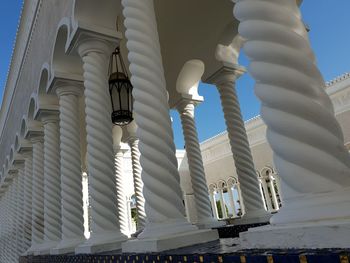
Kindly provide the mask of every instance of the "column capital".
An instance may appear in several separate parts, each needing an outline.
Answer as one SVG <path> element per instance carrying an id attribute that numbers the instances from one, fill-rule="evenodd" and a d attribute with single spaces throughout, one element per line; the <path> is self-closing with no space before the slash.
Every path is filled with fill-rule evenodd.
<path id="1" fill-rule="evenodd" d="M 80 75 L 72 75 L 68 76 L 65 74 L 61 75 L 57 75 L 53 77 L 49 85 L 49 91 L 53 93 L 56 93 L 59 97 L 64 95 L 68 95 L 73 94 L 71 95 L 81 96 L 83 93 L 84 86 L 83 81 L 84 81 L 82 76 Z"/>
<path id="2" fill-rule="evenodd" d="M 107 54 L 111 53 L 113 49 L 117 46 L 122 38 L 122 33 L 114 30 L 110 30 L 94 25 L 79 25 L 75 32 L 73 37 L 69 45 L 67 54 L 76 53 L 80 55 L 81 57 L 84 56 L 90 52 L 106 53 Z"/>
<path id="3" fill-rule="evenodd" d="M 211 84 L 218 85 L 222 83 L 230 82 L 234 82 L 235 81 L 246 72 L 246 68 L 237 64 L 232 64 L 224 62 L 223 62 L 221 68 L 208 78 L 207 78 L 205 82 Z"/>
<path id="4" fill-rule="evenodd" d="M 131 147 L 131 146 L 134 142 L 139 141 L 139 138 L 135 135 L 130 135 L 127 139 L 127 141 L 130 147 Z"/>
<path id="5" fill-rule="evenodd" d="M 24 132 L 24 138 L 28 140 L 32 143 L 31 139 L 38 136 L 43 136 L 43 127 L 41 122 L 40 121 L 32 120 L 28 120 L 26 129 Z"/>
<path id="6" fill-rule="evenodd" d="M 17 153 L 15 153 L 14 156 L 12 163 L 13 168 L 15 169 L 19 169 L 24 167 L 24 163 L 25 159 L 24 158 L 21 154 Z"/>
<path id="7" fill-rule="evenodd" d="M 32 135 L 29 139 L 33 145 L 37 143 L 43 143 L 44 141 L 44 139 L 43 134 L 41 135 L 33 136 Z"/>
<path id="8" fill-rule="evenodd" d="M 58 123 L 59 121 L 59 112 L 55 112 L 51 114 L 47 114 L 43 116 L 41 117 L 43 118 L 41 118 L 44 125 L 51 123 Z"/>
<path id="9" fill-rule="evenodd" d="M 32 152 L 32 143 L 28 140 L 23 138 L 22 137 L 19 141 L 18 153 L 22 155 L 25 158 L 27 158 L 27 155 Z"/>
<path id="10" fill-rule="evenodd" d="M 184 110 L 185 112 L 186 107 L 190 105 L 193 105 L 193 108 L 203 102 L 204 100 L 202 96 L 194 97 L 190 96 L 192 95 L 185 94 L 181 94 L 181 97 L 175 105 L 176 108 L 181 114 Z"/>
<path id="11" fill-rule="evenodd" d="M 124 155 L 128 150 L 128 149 L 124 147 L 122 143 L 118 145 L 113 145 L 114 152 L 116 156 L 120 156 L 120 157 L 124 156 Z"/>
<path id="12" fill-rule="evenodd" d="M 80 86 L 65 85 L 61 85 L 63 86 L 57 87 L 56 92 L 57 96 L 62 97 L 60 96 L 73 95 L 79 97 L 83 95 L 83 86 L 79 85 Z"/>

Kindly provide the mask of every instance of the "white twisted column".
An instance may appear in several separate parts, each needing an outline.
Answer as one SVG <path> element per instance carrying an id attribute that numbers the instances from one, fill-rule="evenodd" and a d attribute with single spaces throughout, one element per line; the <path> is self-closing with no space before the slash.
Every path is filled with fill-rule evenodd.
<path id="1" fill-rule="evenodd" d="M 6 215 L 5 217 L 6 221 L 5 240 L 6 244 L 5 245 L 5 257 L 7 261 L 8 262 L 12 262 L 10 261 L 11 251 L 11 245 L 9 241 L 7 241 L 11 239 L 11 229 L 12 219 L 11 200 L 11 196 L 10 187 L 8 187 L 6 193 Z"/>
<path id="2" fill-rule="evenodd" d="M 85 96 L 85 102 L 87 141 L 87 156 L 91 203 L 91 216 L 92 220 L 91 229 L 92 231 L 90 239 L 76 250 L 77 253 L 91 253 L 97 250 L 113 250 L 121 247 L 121 242 L 125 240 L 126 236 L 122 235 L 119 228 L 117 220 L 118 211 L 117 209 L 116 186 L 115 176 L 113 164 L 114 160 L 112 134 L 112 123 L 110 118 L 111 110 L 111 104 L 108 89 L 107 73 L 108 57 L 112 50 L 108 42 L 96 39 L 87 39 L 79 45 L 79 53 L 83 61 L 84 76 Z"/>
<path id="3" fill-rule="evenodd" d="M 13 180 L 10 186 L 11 210 L 11 227 L 9 239 L 10 245 L 10 257 L 13 262 L 16 262 L 18 259 L 18 242 L 17 244 L 18 239 L 17 224 L 18 218 L 18 214 L 17 197 L 18 177 L 18 173 L 19 172 L 15 171 L 10 173 L 12 173 Z"/>
<path id="4" fill-rule="evenodd" d="M 10 261 L 11 263 L 11 243 L 7 240 L 9 240 L 12 238 L 11 233 L 12 215 L 11 202 L 11 196 L 10 185 L 7 189 L 6 194 L 7 192 L 6 198 L 7 202 L 6 209 L 6 222 L 7 220 L 6 226 L 6 230 L 5 235 L 6 241 L 5 250 L 6 256 L 5 256 L 9 263 Z"/>
<path id="5" fill-rule="evenodd" d="M 53 115 L 43 117 L 44 135 L 44 243 L 40 250 L 40 254 L 50 254 L 50 249 L 56 247 L 61 237 L 61 207 L 60 184 L 60 148 L 58 115 Z"/>
<path id="6" fill-rule="evenodd" d="M 130 234 L 128 223 L 128 212 L 126 200 L 126 196 L 124 191 L 125 187 L 124 178 L 123 165 L 124 157 L 124 153 L 120 146 L 115 146 L 114 151 L 115 156 L 114 157 L 114 162 L 116 181 L 117 200 L 118 210 L 118 214 L 120 229 L 123 234 L 129 236 Z"/>
<path id="7" fill-rule="evenodd" d="M 33 169 L 32 194 L 32 222 L 31 224 L 32 228 L 31 232 L 32 234 L 31 241 L 32 239 L 31 247 L 28 249 L 27 254 L 31 254 L 37 251 L 42 244 L 44 240 L 44 146 L 42 137 L 38 137 L 36 138 L 32 138 L 31 141 L 33 144 L 33 163 L 32 165 Z"/>
<path id="8" fill-rule="evenodd" d="M 159 237 L 182 233 L 186 235 L 197 235 L 197 228 L 188 223 L 184 216 L 185 212 L 183 203 L 176 157 L 170 118 L 165 78 L 162 62 L 157 26 L 154 9 L 153 0 L 138 1 L 134 0 L 122 0 L 126 29 L 127 45 L 129 52 L 130 70 L 132 74 L 133 94 L 135 100 L 134 105 L 135 119 L 138 126 L 139 147 L 141 155 L 142 173 L 142 179 L 144 183 L 143 193 L 146 201 L 145 208 L 148 221 L 145 228 L 136 241 L 130 241 L 123 247 L 123 251 L 131 251 L 135 250 L 146 251 L 157 251 L 167 249 L 155 243 Z M 208 240 L 212 240 L 218 237 L 210 231 L 204 231 L 201 237 L 184 238 L 188 243 L 182 245 L 204 242 Z M 167 248 L 181 245 L 168 241 Z M 148 243 L 141 241 L 147 238 L 154 239 Z"/>
<path id="9" fill-rule="evenodd" d="M 18 170 L 18 183 L 17 200 L 18 200 L 17 204 L 18 214 L 17 229 L 19 238 L 18 243 L 18 251 L 19 255 L 20 255 L 25 252 L 24 233 L 25 228 L 24 223 L 24 213 L 25 209 L 24 204 L 24 197 L 25 199 L 24 192 L 24 182 L 25 178 L 24 166 L 22 165 Z"/>
<path id="10" fill-rule="evenodd" d="M 146 223 L 145 202 L 145 200 L 143 194 L 143 182 L 141 176 L 142 170 L 140 162 L 140 156 L 139 147 L 138 149 L 139 140 L 135 137 L 131 137 L 128 141 L 131 151 L 132 168 L 133 174 L 134 190 L 136 199 L 137 219 L 138 219 L 137 224 L 137 229 L 139 230 L 144 228 Z"/>
<path id="11" fill-rule="evenodd" d="M 24 194 L 25 198 L 24 199 L 24 250 L 27 250 L 31 245 L 32 220 L 32 181 L 33 175 L 32 177 L 33 171 L 33 154 L 31 153 L 26 157 L 25 161 L 25 165 Z"/>
<path id="12" fill-rule="evenodd" d="M 182 99 L 180 103 L 177 106 L 181 119 L 186 151 L 193 190 L 194 192 L 197 214 L 198 221 L 196 225 L 201 228 L 209 228 L 222 225 L 222 223 L 217 221 L 213 216 L 209 197 L 209 193 L 206 180 L 201 152 L 194 117 L 194 113 L 196 101 Z"/>
<path id="13" fill-rule="evenodd" d="M 120 229 L 123 234 L 129 236 L 130 234 L 128 223 L 128 217 L 129 219 L 128 213 L 129 213 L 126 201 L 126 196 L 124 190 L 125 186 L 124 179 L 123 165 L 124 155 L 125 150 L 121 148 L 121 141 L 123 133 L 121 126 L 113 125 L 113 138 L 114 160 L 114 167 L 116 183 L 117 202 L 119 223 Z"/>
<path id="14" fill-rule="evenodd" d="M 7 193 L 3 192 L 1 196 L 1 200 L 0 201 L 1 205 L 0 210 L 0 248 L 0 258 L 1 262 L 6 262 L 5 255 L 5 241 L 6 243 L 5 236 L 5 230 L 6 224 L 5 217 L 6 213 L 5 194 Z"/>
<path id="15" fill-rule="evenodd" d="M 255 93 L 262 102 L 262 117 L 267 126 L 267 138 L 274 152 L 274 162 L 279 173 L 282 178 L 282 187 L 285 205 L 272 219 L 272 223 L 304 222 L 312 220 L 350 218 L 349 200 L 350 184 L 350 161 L 349 154 L 344 145 L 342 131 L 334 115 L 332 104 L 324 89 L 324 81 L 315 63 L 315 59 L 308 38 L 296 1 L 258 1 L 239 1 L 235 8 L 235 15 L 240 21 L 239 32 L 246 40 L 244 47 L 245 52 L 251 60 L 249 70 L 256 82 Z"/>
<path id="16" fill-rule="evenodd" d="M 1 242 L 2 240 L 1 249 L 1 260 L 4 260 L 2 261 L 7 262 L 7 244 L 6 240 L 7 236 L 8 222 L 7 218 L 8 216 L 8 189 L 6 189 L 2 196 L 2 200 L 3 204 L 2 213 L 3 222 L 2 227 L 2 233 Z M 5 174 L 1 175 L 4 176 L 5 176 Z"/>
<path id="17" fill-rule="evenodd" d="M 60 111 L 60 146 L 61 180 L 61 217 L 62 227 L 61 225 L 62 237 L 58 246 L 50 251 L 54 254 L 63 254 L 73 252 L 77 246 L 85 241 L 84 234 L 83 202 L 82 179 L 80 138 L 79 98 L 82 94 L 80 87 L 61 86 L 55 91 L 59 97 Z"/>
<path id="18" fill-rule="evenodd" d="M 239 182 L 241 186 L 241 192 L 245 209 L 244 222 L 250 223 L 257 223 L 261 221 L 268 221 L 269 218 L 264 206 L 259 186 L 259 182 L 256 174 L 248 140 L 235 87 L 235 80 L 244 73 L 244 68 L 234 65 L 230 65 L 226 64 L 212 79 L 212 82 L 216 84 L 219 92 L 228 134 Z"/>

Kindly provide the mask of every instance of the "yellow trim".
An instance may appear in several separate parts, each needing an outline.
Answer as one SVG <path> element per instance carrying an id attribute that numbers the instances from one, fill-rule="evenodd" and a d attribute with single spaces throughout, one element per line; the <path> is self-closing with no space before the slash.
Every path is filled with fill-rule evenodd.
<path id="1" fill-rule="evenodd" d="M 274 263 L 273 256 L 272 255 L 268 255 L 267 258 L 267 263 Z"/>
<path id="2" fill-rule="evenodd" d="M 349 263 L 349 260 L 347 255 L 340 255 L 340 263 Z"/>
<path id="3" fill-rule="evenodd" d="M 299 259 L 300 263 L 307 263 L 307 259 L 306 255 L 299 255 Z"/>
<path id="4" fill-rule="evenodd" d="M 246 263 L 246 258 L 243 254 L 241 257 L 240 255 L 240 259 L 241 263 Z"/>

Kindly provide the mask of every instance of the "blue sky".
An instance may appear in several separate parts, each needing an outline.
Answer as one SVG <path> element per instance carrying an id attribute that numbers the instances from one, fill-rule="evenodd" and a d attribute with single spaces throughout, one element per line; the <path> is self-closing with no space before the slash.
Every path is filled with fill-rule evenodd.
<path id="1" fill-rule="evenodd" d="M 339 75 L 350 71 L 350 34 L 349 32 L 350 20 L 349 12 L 350 8 L 350 0 L 309 0 L 303 2 L 302 9 L 303 20 L 308 24 L 311 30 L 309 34 L 312 46 L 317 58 L 317 63 L 325 79 L 329 80 Z M 23 0 L 2 0 L 0 12 L 0 92 L 2 97 L 5 84 L 17 27 L 22 1 Z M 205 98 L 204 102 L 196 108 L 196 119 L 200 141 L 207 139 L 226 129 L 221 108 L 218 92 L 215 87 L 208 85 L 201 84 L 199 88 L 199 94 Z M 237 90 L 241 105 L 243 116 L 245 120 L 249 119 L 259 114 L 259 102 L 256 98 L 253 89 L 255 84 L 247 73 L 237 81 Z M 175 141 L 177 148 L 183 148 L 184 144 L 181 126 L 179 117 L 177 113 L 172 111 Z M 246 66 L 248 63 L 243 54 L 240 58 L 240 64 Z"/>

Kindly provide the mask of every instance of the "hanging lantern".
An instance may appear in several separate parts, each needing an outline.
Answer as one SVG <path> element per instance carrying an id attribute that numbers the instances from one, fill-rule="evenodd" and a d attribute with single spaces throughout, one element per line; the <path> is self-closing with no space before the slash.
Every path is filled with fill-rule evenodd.
<path id="1" fill-rule="evenodd" d="M 128 76 L 128 74 L 121 55 L 119 47 L 117 47 L 110 57 L 109 72 L 109 90 L 111 98 L 112 108 L 112 112 L 111 116 L 112 122 L 116 125 L 123 126 L 129 124 L 133 120 L 132 113 L 133 100 L 132 95 L 132 91 L 133 87 Z"/>

